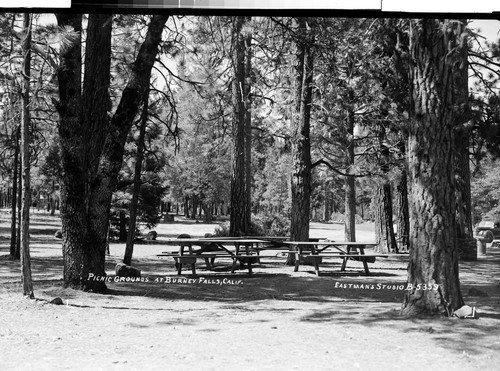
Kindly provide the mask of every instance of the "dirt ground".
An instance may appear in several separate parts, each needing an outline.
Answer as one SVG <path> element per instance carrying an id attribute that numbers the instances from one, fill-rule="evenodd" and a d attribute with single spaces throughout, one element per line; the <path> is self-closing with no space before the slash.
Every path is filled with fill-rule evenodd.
<path id="1" fill-rule="evenodd" d="M 283 264 L 284 259 L 271 252 L 255 268 L 252 277 L 244 269 L 231 274 L 226 262 L 220 261 L 212 272 L 204 269 L 203 264 L 197 264 L 198 277 L 191 277 L 188 270 L 179 279 L 172 260 L 156 258 L 156 254 L 169 249 L 159 243 L 135 245 L 133 265 L 141 270 L 144 282 L 109 282 L 107 294 L 94 294 L 61 288 L 62 258 L 60 242 L 52 236 L 60 223 L 58 219 L 39 212 L 32 216 L 31 251 L 36 301 L 21 296 L 19 262 L 9 260 L 9 215 L 4 209 L 0 214 L 0 370 L 120 370 L 125 369 L 166 370 L 357 370 L 500 370 L 500 248 L 489 248 L 485 257 L 476 262 L 462 263 L 460 267 L 462 290 L 466 304 L 477 307 L 480 319 L 436 318 L 407 319 L 398 315 L 405 291 L 407 257 L 403 255 L 378 260 L 370 266 L 371 276 L 362 275 L 362 264 L 350 262 L 346 273 L 340 274 L 340 262 L 332 261 L 321 266 L 322 275 L 316 277 L 311 266 L 302 266 L 298 273 Z M 199 236 L 213 231 L 214 225 L 188 222 L 158 225 L 159 241 L 183 233 Z M 342 225 L 313 223 L 311 236 L 337 238 L 342 236 Z M 122 260 L 124 244 L 112 244 L 107 269 L 108 275 L 114 275 L 114 265 Z M 365 224 L 358 227 L 358 240 L 373 240 L 373 225 Z M 62 298 L 62 305 L 50 304 L 54 298 Z"/>

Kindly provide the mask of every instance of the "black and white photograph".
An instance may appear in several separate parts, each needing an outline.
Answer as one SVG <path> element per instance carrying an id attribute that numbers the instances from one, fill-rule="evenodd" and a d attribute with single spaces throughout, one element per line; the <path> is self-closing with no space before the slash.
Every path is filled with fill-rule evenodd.
<path id="1" fill-rule="evenodd" d="M 419 370 L 500 370 L 500 6 L 449 4 L 422 9 L 426 1 L 405 10 L 392 1 L 341 6 L 342 2 L 224 1 L 59 1 L 54 5 L 18 1 L 0 7 L 0 370 Z"/>

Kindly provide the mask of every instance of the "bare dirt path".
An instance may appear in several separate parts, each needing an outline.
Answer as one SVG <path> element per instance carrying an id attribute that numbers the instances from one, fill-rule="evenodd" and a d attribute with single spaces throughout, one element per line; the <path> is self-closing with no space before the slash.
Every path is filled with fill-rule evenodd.
<path id="1" fill-rule="evenodd" d="M 0 370 L 116 370 L 140 368 L 146 370 L 335 370 L 339 369 L 392 370 L 500 370 L 500 249 L 490 249 L 487 256 L 477 263 L 461 263 L 461 283 L 466 303 L 477 307 L 481 317 L 477 321 L 452 318 L 430 318 L 408 319 L 399 316 L 398 311 L 403 299 L 407 257 L 397 256 L 379 260 L 371 266 L 372 276 L 361 275 L 361 264 L 354 262 L 346 274 L 339 275 L 339 262 L 326 263 L 319 278 L 315 276 L 311 267 L 303 266 L 297 274 L 280 259 L 268 259 L 254 269 L 255 274 L 249 277 L 244 269 L 232 275 L 221 262 L 212 273 L 199 265 L 199 277 L 176 276 L 172 261 L 156 259 L 156 254 L 166 248 L 159 245 L 136 245 L 134 265 L 142 270 L 144 282 L 109 282 L 107 294 L 86 293 L 61 288 L 62 266 L 60 242 L 52 237 L 59 221 L 35 214 L 32 235 L 32 254 L 36 301 L 24 299 L 20 294 L 19 263 L 8 260 L 8 215 L 0 214 Z M 214 227 L 195 223 L 160 225 L 159 239 L 185 229 L 197 236 Z M 123 253 L 123 244 L 112 244 L 107 270 L 110 275 Z M 317 225 L 312 231 L 332 235 L 337 234 L 335 225 Z M 63 305 L 49 304 L 56 297 L 62 298 Z M 361 226 L 369 240 L 370 226 Z"/>

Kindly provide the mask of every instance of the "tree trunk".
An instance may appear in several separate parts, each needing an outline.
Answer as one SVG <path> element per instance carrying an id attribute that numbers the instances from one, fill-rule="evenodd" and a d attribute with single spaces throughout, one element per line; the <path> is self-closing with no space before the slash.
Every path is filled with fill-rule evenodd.
<path id="1" fill-rule="evenodd" d="M 314 24 L 303 18 L 297 19 L 299 38 L 296 42 L 295 65 L 295 107 L 292 118 L 292 133 L 291 137 L 292 157 L 292 166 L 291 189 L 292 196 L 290 233 L 292 241 L 309 241 L 310 196 L 311 192 L 311 162 L 310 139 L 310 119 L 312 98 L 314 57 L 313 45 L 314 39 Z M 293 263 L 290 258 L 288 263 Z"/>
<path id="2" fill-rule="evenodd" d="M 86 212 L 88 201 L 88 174 L 85 168 L 83 156 L 86 144 L 83 140 L 82 134 L 86 129 L 81 120 L 81 44 L 82 18 L 81 14 L 67 14 L 57 14 L 58 23 L 61 28 L 71 29 L 74 35 L 62 35 L 67 39 L 60 51 L 60 66 L 58 72 L 59 91 L 60 101 L 57 107 L 60 118 L 58 130 L 60 135 L 62 173 L 61 180 L 61 207 L 63 262 L 64 263 L 63 276 L 65 287 L 83 288 L 91 269 L 87 260 L 88 230 Z"/>
<path id="3" fill-rule="evenodd" d="M 122 167 L 125 143 L 138 111 L 145 93 L 149 88 L 151 72 L 159 47 L 164 26 L 168 18 L 168 15 L 156 15 L 151 18 L 146 35 L 131 70 L 129 80 L 123 92 L 117 108 L 110 122 L 108 132 L 103 147 L 101 159 L 90 197 L 89 212 L 91 235 L 91 242 L 96 248 L 96 256 L 95 263 L 100 271 L 104 272 L 107 232 L 109 225 L 112 195 L 116 188 L 119 172 Z"/>
<path id="4" fill-rule="evenodd" d="M 469 143 L 469 134 L 463 132 L 456 135 L 456 197 L 457 201 L 456 212 L 458 240 L 459 258 L 466 261 L 473 261 L 477 260 L 477 244 L 473 234 L 472 210 L 470 174 Z"/>
<path id="5" fill-rule="evenodd" d="M 21 215 L 22 205 L 23 179 L 22 175 L 23 171 L 22 166 L 22 162 L 21 159 L 18 163 L 18 171 L 19 177 L 18 175 L 17 204 L 17 227 L 15 249 L 15 259 L 18 260 L 20 259 L 21 252 Z M 20 144 L 20 151 L 21 149 L 21 142 Z"/>
<path id="6" fill-rule="evenodd" d="M 20 128 L 17 128 L 15 132 L 15 146 L 14 150 L 13 171 L 12 195 L 11 200 L 12 200 L 11 207 L 11 232 L 10 251 L 10 255 L 11 259 L 16 259 L 16 252 L 17 230 L 17 209 L 18 199 L 17 201 L 18 193 L 18 174 L 19 166 L 20 132 Z"/>
<path id="7" fill-rule="evenodd" d="M 354 176 L 347 175 L 345 178 L 345 218 L 344 227 L 345 241 L 353 242 L 356 241 L 355 225 L 356 223 L 356 195 L 355 180 Z M 353 107 L 349 107 L 347 127 L 347 136 L 348 136 L 346 152 L 346 166 L 347 172 L 348 174 L 355 163 L 355 144 L 354 137 L 355 115 Z M 348 94 L 350 103 L 354 100 L 354 93 L 351 89 Z"/>
<path id="8" fill-rule="evenodd" d="M 234 62 L 233 101 L 233 165 L 231 181 L 231 197 L 230 228 L 229 232 L 231 236 L 239 236 L 248 235 L 251 221 L 250 188 L 250 170 L 251 160 L 250 156 L 251 136 L 251 130 L 250 85 L 250 80 L 251 76 L 246 76 L 251 66 L 250 53 L 247 49 L 251 42 L 251 36 L 244 37 L 243 28 L 247 23 L 250 18 L 238 15 L 235 20 L 233 31 Z"/>
<path id="9" fill-rule="evenodd" d="M 185 218 L 189 218 L 190 213 L 189 212 L 189 198 L 187 195 L 184 199 L 184 214 Z"/>
<path id="10" fill-rule="evenodd" d="M 31 58 L 31 15 L 28 13 L 24 13 L 23 26 L 25 34 L 24 33 L 22 42 L 23 68 L 22 101 L 21 152 L 22 174 L 23 181 L 20 235 L 21 252 L 20 256 L 21 260 L 23 296 L 33 299 L 34 297 L 31 268 L 31 264 L 29 244 L 29 217 L 31 202 L 30 175 L 30 113 L 29 109 L 30 97 Z"/>
<path id="11" fill-rule="evenodd" d="M 375 229 L 376 241 L 378 245 L 377 252 L 382 253 L 397 252 L 397 247 L 393 225 L 392 200 L 392 194 L 390 185 L 388 181 L 383 181 L 377 186 L 374 199 L 375 203 Z"/>
<path id="12" fill-rule="evenodd" d="M 455 134 L 456 188 L 457 207 L 456 209 L 458 238 L 459 248 L 459 258 L 469 261 L 477 260 L 477 246 L 476 241 L 473 236 L 473 225 L 472 216 L 470 159 L 469 152 L 470 131 L 466 129 L 466 124 L 470 119 L 471 115 L 471 111 L 469 103 L 468 78 L 468 46 L 465 44 L 460 50 L 460 59 L 464 62 L 458 64 L 454 70 L 455 92 L 455 104 L 458 109 L 458 113 L 455 122 Z M 461 20 L 463 32 L 467 21 Z"/>
<path id="13" fill-rule="evenodd" d="M 449 316 L 464 304 L 459 283 L 457 240 L 455 217 L 456 210 L 454 164 L 454 141 L 453 128 L 456 117 L 453 70 L 459 64 L 468 62 L 461 59 L 459 55 L 462 46 L 463 26 L 460 22 L 447 20 L 425 19 L 412 21 L 410 34 L 411 40 L 411 54 L 414 61 L 413 68 L 413 117 L 411 121 L 408 145 L 409 161 L 409 180 L 411 185 L 410 200 L 410 252 L 408 272 L 408 284 L 411 285 L 405 297 L 401 313 L 411 316 L 421 314 L 444 314 Z"/>
<path id="14" fill-rule="evenodd" d="M 397 230 L 399 245 L 399 252 L 403 252 L 405 253 L 409 252 L 409 215 L 408 196 L 407 173 L 406 169 L 403 169 L 400 175 L 396 185 L 397 221 Z"/>
<path id="15" fill-rule="evenodd" d="M 247 231 L 248 233 L 251 223 L 251 188 L 252 184 L 251 167 L 252 130 L 251 123 L 252 125 L 252 98 L 251 94 L 252 76 L 252 35 L 249 31 L 251 28 L 247 27 L 245 38 L 244 43 L 245 41 L 245 76 L 244 94 L 245 104 L 245 181 L 245 187 L 246 205 L 245 209 L 247 214 L 246 218 L 248 219 L 248 227 Z M 251 20 L 251 17 L 246 17 L 245 23 L 249 24 Z"/>
<path id="16" fill-rule="evenodd" d="M 55 181 L 56 180 L 52 179 L 52 184 L 51 193 L 49 197 L 50 209 L 50 214 L 51 216 L 55 215 L 56 203 L 55 196 L 54 198 L 55 190 Z"/>
<path id="17" fill-rule="evenodd" d="M 197 195 L 193 195 L 191 198 L 191 204 L 192 208 L 191 213 L 191 219 L 195 220 L 197 216 L 198 202 L 198 197 Z"/>
<path id="18" fill-rule="evenodd" d="M 385 143 L 387 136 L 384 125 L 379 125 L 377 132 L 379 151 L 379 162 L 380 170 L 384 177 L 379 180 L 374 197 L 375 203 L 375 223 L 376 241 L 378 244 L 376 251 L 381 253 L 398 252 L 398 249 L 395 237 L 393 223 L 392 192 L 388 174 L 390 170 L 389 166 L 391 155 L 389 148 Z"/>
<path id="19" fill-rule="evenodd" d="M 90 14 L 88 24 L 83 95 L 81 89 L 81 44 L 80 37 L 82 16 L 73 14 L 57 14 L 58 24 L 65 29 L 73 29 L 78 36 L 69 36 L 60 51 L 60 67 L 58 72 L 60 101 L 58 108 L 60 119 L 59 129 L 63 172 L 61 190 L 61 216 L 63 228 L 64 286 L 102 292 L 107 288 L 103 281 L 89 280 L 89 275 L 105 276 L 105 258 L 112 194 L 116 187 L 117 176 L 122 164 L 125 141 L 141 102 L 144 90 L 148 88 L 152 66 L 154 62 L 167 15 L 152 16 L 146 36 L 131 70 L 129 79 L 113 117 L 108 119 L 110 104 L 109 90 L 112 14 Z"/>
<path id="20" fill-rule="evenodd" d="M 204 219 L 205 223 L 212 223 L 213 221 L 213 213 L 212 206 L 210 205 L 208 205 L 204 202 L 201 203 L 201 208 L 203 209 L 204 213 Z"/>
<path id="21" fill-rule="evenodd" d="M 119 215 L 119 241 L 122 242 L 126 242 L 127 240 L 127 225 L 126 214 L 124 210 L 120 210 Z"/>
<path id="22" fill-rule="evenodd" d="M 149 89 L 147 89 L 144 94 L 142 115 L 140 125 L 140 129 L 137 147 L 137 153 L 135 167 L 134 171 L 133 190 L 132 198 L 130 208 L 130 216 L 128 232 L 126 241 L 126 245 L 123 263 L 127 265 L 131 265 L 134 243 L 136 224 L 138 205 L 141 187 L 141 180 L 142 164 L 144 156 L 145 138 L 148 117 L 149 93 Z"/>

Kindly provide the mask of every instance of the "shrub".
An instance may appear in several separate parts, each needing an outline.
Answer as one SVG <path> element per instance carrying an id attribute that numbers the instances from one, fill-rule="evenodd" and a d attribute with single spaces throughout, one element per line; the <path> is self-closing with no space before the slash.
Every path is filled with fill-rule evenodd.
<path id="1" fill-rule="evenodd" d="M 288 236 L 289 234 L 290 220 L 285 216 L 280 214 L 260 213 L 259 214 L 253 215 L 250 228 L 248 235 L 263 236 Z M 225 222 L 216 227 L 214 231 L 214 237 L 229 237 L 229 222 Z"/>

